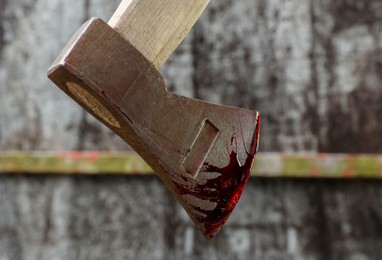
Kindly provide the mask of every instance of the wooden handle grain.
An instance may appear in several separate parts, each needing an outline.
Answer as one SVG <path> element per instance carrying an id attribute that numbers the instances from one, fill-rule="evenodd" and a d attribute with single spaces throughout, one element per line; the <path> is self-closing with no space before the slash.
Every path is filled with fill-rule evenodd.
<path id="1" fill-rule="evenodd" d="M 123 0 L 115 13 L 110 20 L 108 24 L 116 30 L 146 57 L 155 67 L 159 68 L 168 58 L 184 38 L 192 27 L 208 4 L 210 0 Z"/>

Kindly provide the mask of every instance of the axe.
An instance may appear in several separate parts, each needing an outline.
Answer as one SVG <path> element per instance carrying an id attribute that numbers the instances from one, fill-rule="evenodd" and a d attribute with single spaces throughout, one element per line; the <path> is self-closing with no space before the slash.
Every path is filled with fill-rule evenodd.
<path id="1" fill-rule="evenodd" d="M 212 239 L 225 223 L 238 201 L 249 176 L 258 144 L 260 125 L 259 113 L 245 109 L 214 104 L 199 100 L 188 98 L 167 92 L 165 82 L 158 69 L 178 46 L 208 4 L 209 0 L 123 0 L 108 24 L 98 18 L 92 18 L 79 29 L 50 67 L 48 77 L 80 105 L 123 139 L 148 163 L 187 212 L 195 224 L 204 234 L 207 239 Z"/>

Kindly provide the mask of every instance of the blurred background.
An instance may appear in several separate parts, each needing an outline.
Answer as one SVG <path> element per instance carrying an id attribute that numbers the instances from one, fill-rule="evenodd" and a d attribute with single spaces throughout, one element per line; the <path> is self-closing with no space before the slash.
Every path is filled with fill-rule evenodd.
<path id="1" fill-rule="evenodd" d="M 206 241 L 158 179 L 153 176 L 95 176 L 7 175 L 0 175 L 0 260 L 37 259 L 226 259 L 350 259 L 355 260 L 382 259 L 382 182 L 377 180 L 251 178 L 240 202 L 226 225 L 214 241 Z M 213 0 L 192 31 L 163 68 L 169 90 L 188 96 L 229 105 L 239 106 L 260 111 L 262 116 L 260 152 L 342 153 L 375 154 L 382 152 L 382 0 Z M 95 16 L 108 20 L 120 2 L 115 0 L 0 0 L 0 151 L 7 151 L 127 151 L 129 147 L 74 103 L 46 78 L 48 67 L 75 31 L 89 18 Z"/>

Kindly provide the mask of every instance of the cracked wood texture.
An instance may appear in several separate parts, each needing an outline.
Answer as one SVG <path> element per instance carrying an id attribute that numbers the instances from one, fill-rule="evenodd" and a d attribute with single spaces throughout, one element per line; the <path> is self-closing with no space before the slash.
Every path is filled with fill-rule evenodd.
<path id="1" fill-rule="evenodd" d="M 4 176 L 0 176 L 0 259 L 69 259 L 334 259 L 382 259 L 382 183 L 378 181 L 251 179 L 232 217 L 215 240 L 208 242 L 199 234 L 183 211 L 155 177 L 130 177 Z M 262 133 L 260 151 L 336 152 L 353 153 L 380 153 L 382 149 L 381 121 L 382 103 L 382 2 L 378 0 L 269 0 L 214 0 L 209 6 L 193 30 L 162 70 L 171 91 L 211 101 L 259 110 L 262 115 Z M 119 4 L 118 0 L 0 0 L 0 150 L 127 150 L 127 145 L 77 106 L 47 80 L 46 69 L 80 24 L 93 15 L 107 20 Z"/>

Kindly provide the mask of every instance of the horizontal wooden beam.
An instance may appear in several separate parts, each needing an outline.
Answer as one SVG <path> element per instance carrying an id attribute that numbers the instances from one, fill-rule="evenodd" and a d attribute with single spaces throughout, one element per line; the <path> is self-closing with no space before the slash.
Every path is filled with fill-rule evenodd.
<path id="1" fill-rule="evenodd" d="M 72 151 L 66 152 L 16 152 L 2 151 L 0 154 L 0 174 L 83 174 L 100 175 L 111 174 L 134 175 L 149 175 L 154 174 L 152 170 L 136 153 L 130 152 L 76 152 Z M 382 178 L 382 155 L 329 154 L 312 154 L 264 153 L 258 153 L 251 175 L 255 177 L 285 177 L 320 178 Z"/>

